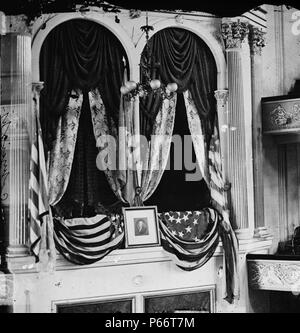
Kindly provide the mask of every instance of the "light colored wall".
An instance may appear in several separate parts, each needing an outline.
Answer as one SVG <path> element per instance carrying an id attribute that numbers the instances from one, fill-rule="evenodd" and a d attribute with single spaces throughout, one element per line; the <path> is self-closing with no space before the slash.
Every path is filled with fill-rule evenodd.
<path id="1" fill-rule="evenodd" d="M 295 227 L 300 224 L 300 219 L 299 212 L 300 202 L 299 189 L 300 179 L 299 175 L 300 171 L 300 155 L 299 144 L 290 144 L 287 146 L 279 147 L 273 136 L 264 135 L 263 140 L 264 195 L 265 211 L 265 225 L 269 227 L 274 236 L 273 251 L 276 251 L 278 242 L 286 240 L 291 237 Z M 292 27 L 295 22 L 291 15 L 298 10 L 292 8 L 288 9 L 284 6 L 275 6 L 267 5 L 267 27 L 266 46 L 263 50 L 263 88 L 262 97 L 281 95 L 286 95 L 293 87 L 296 79 L 300 79 L 300 34 L 296 35 L 292 33 Z"/>

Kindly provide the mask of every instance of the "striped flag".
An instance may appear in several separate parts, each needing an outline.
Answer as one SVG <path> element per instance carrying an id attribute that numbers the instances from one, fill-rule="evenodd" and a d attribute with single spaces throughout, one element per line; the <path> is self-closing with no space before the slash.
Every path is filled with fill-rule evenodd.
<path id="1" fill-rule="evenodd" d="M 164 249 L 177 265 L 183 269 L 189 271 L 199 268 L 205 264 L 213 255 L 219 243 L 218 225 L 221 217 L 217 211 L 211 208 L 205 208 L 201 211 L 189 212 L 177 212 L 161 213 L 159 216 L 159 222 L 161 234 L 161 242 Z M 201 231 L 202 237 L 195 239 L 191 229 L 193 224 L 199 225 L 204 224 L 206 225 L 205 232 Z M 185 224 L 185 218 L 191 216 L 189 223 Z M 175 217 L 179 216 L 173 220 L 169 217 Z M 183 224 L 188 226 L 186 227 L 182 227 Z"/>
<path id="2" fill-rule="evenodd" d="M 222 168 L 221 151 L 219 135 L 217 121 L 217 116 L 214 125 L 214 131 L 211 137 L 209 149 L 208 160 L 208 165 L 210 180 L 210 192 L 215 208 L 217 208 L 219 212 L 223 212 L 224 210 L 228 210 L 228 204 L 225 189 L 224 191 L 225 183 L 222 172 Z"/>
<path id="3" fill-rule="evenodd" d="M 100 214 L 92 217 L 86 218 L 81 217 L 77 218 L 69 219 L 58 218 L 54 217 L 54 239 L 58 250 L 67 260 L 75 264 L 82 265 L 91 264 L 103 258 L 113 250 L 118 248 L 122 245 L 124 238 L 124 228 L 123 217 L 117 214 L 109 216 Z"/>
<path id="4" fill-rule="evenodd" d="M 29 186 L 29 201 L 28 206 L 29 212 L 30 232 L 30 241 L 31 245 L 30 249 L 38 261 L 45 263 L 47 263 L 54 260 L 55 256 L 55 249 L 53 237 L 53 224 L 51 212 L 48 201 L 48 193 L 47 178 L 45 158 L 40 122 L 36 112 L 35 113 L 35 123 L 31 149 L 30 171 Z"/>
<path id="5" fill-rule="evenodd" d="M 209 149 L 208 164 L 210 180 L 210 192 L 214 208 L 215 208 L 222 214 L 223 218 L 219 224 L 220 235 L 224 251 L 224 264 L 226 279 L 226 298 L 231 304 L 234 299 L 239 299 L 238 258 L 238 240 L 231 226 L 229 218 L 229 211 L 227 193 L 225 186 L 226 184 L 223 176 L 220 141 L 218 127 L 218 120 L 216 115 L 214 127 L 214 132 L 211 138 Z"/>

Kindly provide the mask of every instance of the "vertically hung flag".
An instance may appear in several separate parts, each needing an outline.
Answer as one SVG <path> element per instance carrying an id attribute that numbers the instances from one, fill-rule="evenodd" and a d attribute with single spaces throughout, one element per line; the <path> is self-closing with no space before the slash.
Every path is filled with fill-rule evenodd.
<path id="1" fill-rule="evenodd" d="M 214 208 L 218 210 L 222 215 L 223 219 L 219 225 L 221 239 L 224 250 L 224 264 L 226 279 L 226 298 L 231 304 L 234 299 L 239 299 L 240 290 L 239 289 L 238 246 L 238 240 L 229 220 L 229 210 L 226 189 L 226 184 L 222 170 L 221 147 L 218 126 L 218 121 L 216 116 L 214 126 L 214 132 L 211 138 L 209 148 L 209 154 L 208 163 L 210 179 L 210 192 Z"/>
<path id="2" fill-rule="evenodd" d="M 31 245 L 30 248 L 37 260 L 41 264 L 45 267 L 49 264 L 54 264 L 55 260 L 55 246 L 53 236 L 53 223 L 51 211 L 48 200 L 48 194 L 47 175 L 44 150 L 42 137 L 42 133 L 36 105 L 34 106 L 34 122 L 31 149 L 30 167 L 29 188 L 29 200 L 28 204 L 29 218 L 29 236 Z"/>

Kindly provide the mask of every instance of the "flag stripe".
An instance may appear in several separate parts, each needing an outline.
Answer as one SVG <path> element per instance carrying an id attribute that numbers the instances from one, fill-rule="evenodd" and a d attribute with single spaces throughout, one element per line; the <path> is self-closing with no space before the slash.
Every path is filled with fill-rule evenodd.
<path id="1" fill-rule="evenodd" d="M 28 201 L 30 234 L 31 251 L 39 261 L 39 255 L 41 250 L 45 250 L 49 258 L 54 255 L 54 242 L 51 236 L 51 226 L 52 221 L 48 203 L 47 177 L 44 152 L 41 129 L 37 111 L 37 105 L 35 102 L 34 107 L 34 130 L 31 147 L 30 166 L 29 191 L 29 196 Z M 44 227 L 41 226 L 44 222 Z"/>

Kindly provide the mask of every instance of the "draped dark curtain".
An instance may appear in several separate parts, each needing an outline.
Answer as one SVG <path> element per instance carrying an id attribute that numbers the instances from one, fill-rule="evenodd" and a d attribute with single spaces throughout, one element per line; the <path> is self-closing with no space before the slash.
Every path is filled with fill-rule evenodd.
<path id="1" fill-rule="evenodd" d="M 75 19 L 63 23 L 58 26 L 49 33 L 42 47 L 40 57 L 40 73 L 41 81 L 45 81 L 44 88 L 41 93 L 41 118 L 44 140 L 47 149 L 51 149 L 51 143 L 54 138 L 54 132 L 58 118 L 65 110 L 69 95 L 72 89 L 80 89 L 87 92 L 93 88 L 98 88 L 109 116 L 108 119 L 112 119 L 117 123 L 119 109 L 120 95 L 120 86 L 122 85 L 124 69 L 124 59 L 127 66 L 128 63 L 125 51 L 118 39 L 106 28 L 92 21 L 82 19 Z M 129 76 L 129 69 L 127 68 L 127 72 Z"/>
<path id="2" fill-rule="evenodd" d="M 210 142 L 216 111 L 216 104 L 213 92 L 217 89 L 217 72 L 215 60 L 208 46 L 197 36 L 191 32 L 180 28 L 166 28 L 157 33 L 149 40 L 149 52 L 152 58 L 151 69 L 151 77 L 160 79 L 165 84 L 172 82 L 176 82 L 178 86 L 176 111 L 173 135 L 180 135 L 183 143 L 184 135 L 190 135 L 187 119 L 185 105 L 182 92 L 189 88 L 199 113 L 206 138 L 206 142 Z M 199 210 L 210 205 L 210 197 L 209 190 L 204 180 L 196 181 L 186 181 L 186 174 L 191 172 L 185 168 L 184 160 L 182 160 L 182 170 L 175 170 L 172 162 L 174 158 L 173 146 L 171 146 L 170 157 L 170 170 L 165 170 L 159 185 L 151 197 L 146 201 L 147 205 L 157 205 L 160 212 L 171 210 Z M 159 94 L 152 94 L 140 99 L 141 131 L 146 137 L 150 137 L 154 120 L 158 112 L 161 101 Z M 195 151 L 193 146 L 192 152 L 196 163 Z M 146 48 L 142 56 L 142 63 L 146 53 Z M 185 154 L 183 149 L 182 156 Z"/>
<path id="3" fill-rule="evenodd" d="M 77 18 L 61 24 L 51 31 L 47 37 L 42 47 L 40 57 L 40 73 L 41 81 L 44 81 L 44 88 L 41 93 L 41 101 L 40 114 L 45 147 L 46 151 L 51 149 L 55 136 L 57 123 L 60 116 L 67 111 L 67 105 L 70 95 L 79 89 L 83 92 L 83 101 L 74 156 L 70 178 L 66 192 L 55 208 L 58 214 L 67 218 L 82 216 L 90 216 L 104 211 L 104 207 L 118 204 L 118 200 L 112 191 L 106 179 L 104 172 L 98 170 L 96 166 L 97 149 L 93 131 L 88 93 L 92 89 L 98 88 L 107 113 L 108 123 L 113 120 L 118 125 L 118 120 L 120 97 L 120 87 L 124 78 L 124 70 L 128 63 L 125 51 L 118 39 L 106 28 L 94 22 Z"/>
<path id="4" fill-rule="evenodd" d="M 149 41 L 149 50 L 152 57 L 152 78 L 158 78 L 165 84 L 172 82 L 178 83 L 178 92 L 180 93 L 188 89 L 190 90 L 200 116 L 208 142 L 212 132 L 215 110 L 214 90 L 217 90 L 217 72 L 215 60 L 208 46 L 197 36 L 193 33 L 187 30 L 178 28 L 167 28 L 156 33 Z M 140 100 L 141 120 L 141 130 L 143 134 L 149 137 L 151 133 L 153 122 L 159 109 L 160 101 L 160 97 L 154 93 Z M 145 55 L 146 49 L 142 55 L 142 60 Z"/>

